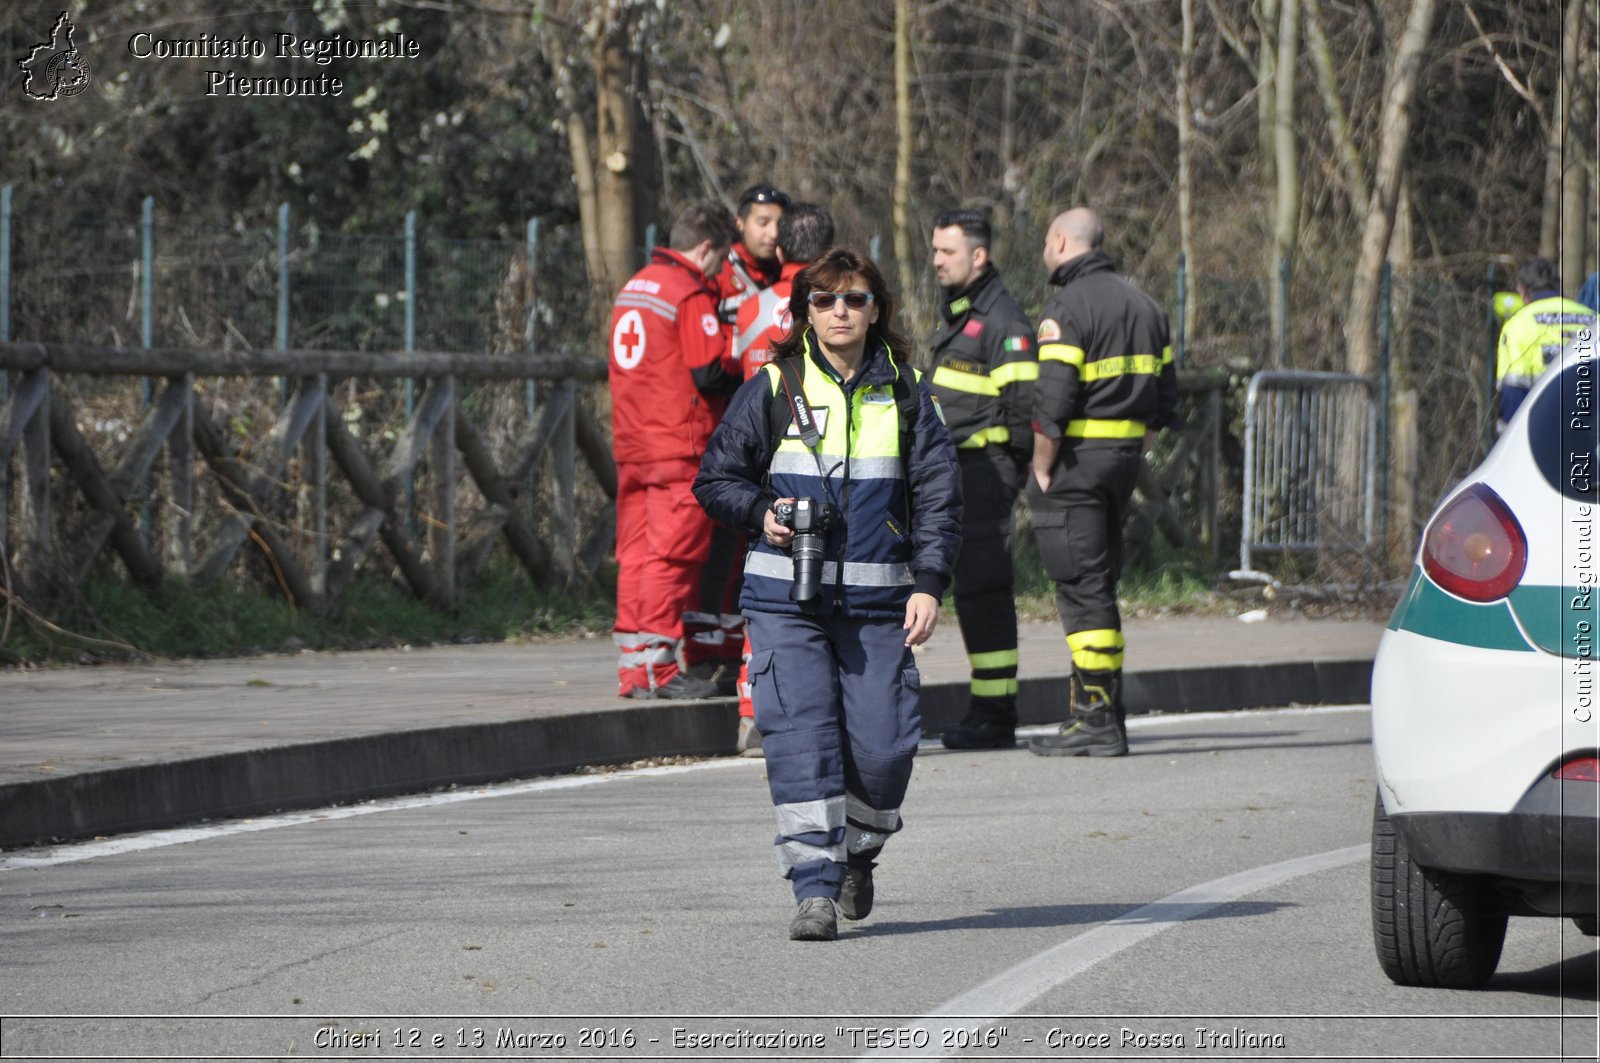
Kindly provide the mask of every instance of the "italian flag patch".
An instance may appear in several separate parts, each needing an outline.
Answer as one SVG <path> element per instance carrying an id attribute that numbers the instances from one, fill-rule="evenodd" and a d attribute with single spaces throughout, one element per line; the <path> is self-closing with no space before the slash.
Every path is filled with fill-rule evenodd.
<path id="1" fill-rule="evenodd" d="M 1011 352 L 1026 351 L 1030 349 L 1031 345 L 1030 338 L 1023 336 L 1007 338 L 1004 342 L 1004 351 Z"/>

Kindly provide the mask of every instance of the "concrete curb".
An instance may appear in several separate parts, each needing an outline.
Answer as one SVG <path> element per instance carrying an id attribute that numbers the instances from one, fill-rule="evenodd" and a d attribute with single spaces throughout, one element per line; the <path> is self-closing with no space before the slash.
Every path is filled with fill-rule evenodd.
<path id="1" fill-rule="evenodd" d="M 582 765 L 623 763 L 648 757 L 731 755 L 738 709 L 732 699 L 694 702 L 660 702 L 551 717 L 400 731 L 161 762 L 0 786 L 0 849 L 178 826 L 203 820 L 250 816 L 423 791 L 449 785 L 469 785 L 568 772 Z M 1371 658 L 1129 672 L 1123 697 L 1130 713 L 1215 711 L 1280 705 L 1362 703 L 1370 698 Z M 1068 698 L 1065 675 L 1023 680 L 1018 693 L 1019 721 L 1026 725 L 1061 721 Z M 958 721 L 965 710 L 967 683 L 945 682 L 923 687 L 924 733 L 937 734 Z"/>

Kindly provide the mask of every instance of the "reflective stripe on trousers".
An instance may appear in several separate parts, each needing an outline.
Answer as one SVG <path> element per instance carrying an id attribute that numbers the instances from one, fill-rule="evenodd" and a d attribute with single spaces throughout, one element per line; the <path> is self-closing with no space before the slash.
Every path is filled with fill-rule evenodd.
<path id="1" fill-rule="evenodd" d="M 778 820 L 777 854 L 781 873 L 790 880 L 796 898 L 837 896 L 849 854 L 871 860 L 900 825 L 900 811 L 922 727 L 917 705 L 920 681 L 899 621 L 778 614 L 750 611 L 747 618 L 753 652 L 749 671 L 757 726 L 762 733 L 769 785 Z"/>

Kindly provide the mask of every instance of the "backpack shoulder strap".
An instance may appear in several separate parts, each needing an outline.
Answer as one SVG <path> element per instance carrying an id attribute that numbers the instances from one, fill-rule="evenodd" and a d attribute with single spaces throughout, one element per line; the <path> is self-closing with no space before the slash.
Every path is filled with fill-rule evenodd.
<path id="1" fill-rule="evenodd" d="M 892 387 L 898 415 L 900 455 L 902 462 L 909 466 L 911 436 L 917 420 L 920 407 L 918 383 L 919 376 L 916 370 L 891 357 L 897 373 Z"/>

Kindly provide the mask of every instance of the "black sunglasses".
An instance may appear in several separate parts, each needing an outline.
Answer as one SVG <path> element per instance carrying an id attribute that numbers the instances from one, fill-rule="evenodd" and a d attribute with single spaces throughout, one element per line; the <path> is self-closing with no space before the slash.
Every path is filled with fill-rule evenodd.
<path id="1" fill-rule="evenodd" d="M 790 197 L 781 191 L 770 186 L 758 186 L 746 191 L 741 197 L 739 204 L 740 208 L 753 203 L 771 203 L 786 208 L 790 205 Z"/>
<path id="2" fill-rule="evenodd" d="M 844 292 L 815 291 L 808 293 L 807 300 L 811 306 L 821 312 L 830 311 L 841 298 L 848 309 L 862 310 L 872 303 L 874 296 L 870 291 L 853 290 Z"/>

